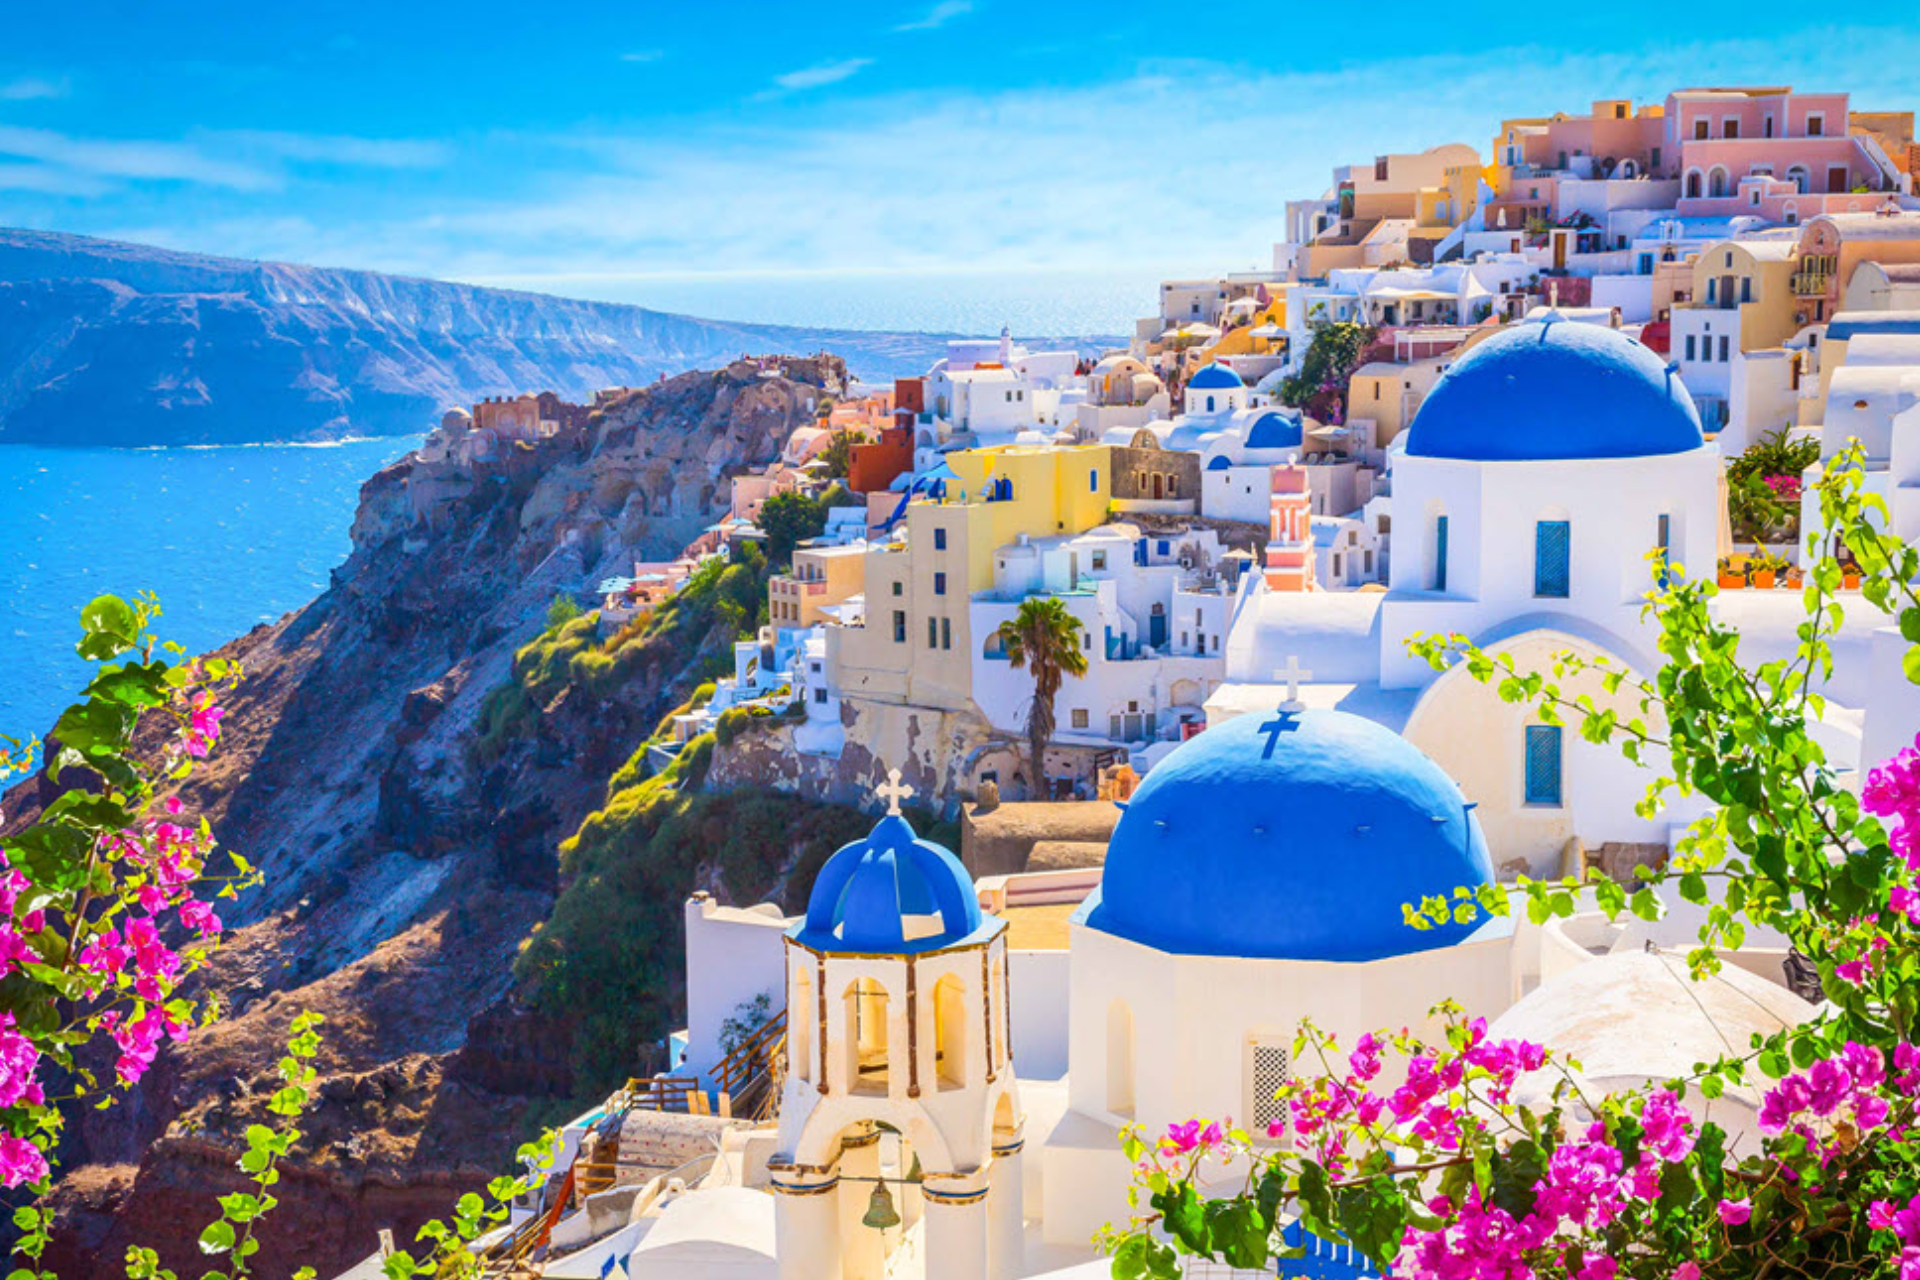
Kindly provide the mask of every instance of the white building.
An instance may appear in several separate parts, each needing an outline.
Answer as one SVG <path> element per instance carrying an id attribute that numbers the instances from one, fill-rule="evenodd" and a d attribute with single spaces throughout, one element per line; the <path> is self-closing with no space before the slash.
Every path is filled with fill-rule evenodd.
<path id="1" fill-rule="evenodd" d="M 994 586 L 972 596 L 970 633 L 983 639 L 980 651 L 972 656 L 973 699 L 993 727 L 1017 734 L 1025 731 L 1033 687 L 1030 672 L 1014 669 L 996 635 L 999 625 L 1016 617 L 1022 601 L 1035 596 L 1057 597 L 1080 625 L 1088 668 L 1086 674 L 1066 681 L 1056 699 L 1057 745 L 1144 747 L 1157 741 L 1176 741 L 1181 721 L 1201 722 L 1204 703 L 1223 678 L 1225 636 L 1231 593 L 1221 569 L 1223 547 L 1211 529 L 1145 537 L 1132 524 L 1106 524 L 1078 536 L 1020 540 L 994 553 Z"/>

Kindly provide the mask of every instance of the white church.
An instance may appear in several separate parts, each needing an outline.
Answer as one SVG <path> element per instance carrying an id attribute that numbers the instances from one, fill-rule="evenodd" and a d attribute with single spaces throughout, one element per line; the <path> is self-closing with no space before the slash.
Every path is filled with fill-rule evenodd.
<path id="1" fill-rule="evenodd" d="M 907 787 L 882 787 L 890 812 L 818 872 L 803 916 L 695 897 L 686 904 L 688 1022 L 678 1074 L 699 1080 L 697 1111 L 719 1111 L 731 1068 L 728 1022 L 744 1007 L 771 1013 L 776 1084 L 751 1114 L 674 1117 L 608 1106 L 568 1125 L 556 1168 L 505 1229 L 539 1241 L 548 1276 L 789 1280 L 1016 1280 L 1108 1274 L 1091 1240 L 1103 1224 L 1128 1220 L 1122 1130 L 1138 1124 L 1150 1138 L 1188 1117 L 1230 1118 L 1257 1134 L 1284 1115 L 1273 1094 L 1295 1069 L 1290 1047 L 1304 1019 L 1350 1043 L 1364 1031 L 1425 1026 L 1440 999 L 1576 1058 L 1600 1089 L 1667 1078 L 1724 1049 L 1811 1017 L 1815 1009 L 1788 988 L 1785 940 L 1752 932 L 1716 978 L 1695 984 L 1685 974 L 1699 916 L 1675 902 L 1659 922 L 1608 921 L 1594 909 L 1536 927 L 1520 916 L 1417 931 L 1402 910 L 1430 895 L 1663 851 L 1690 814 L 1635 815 L 1647 779 L 1611 753 L 1507 705 L 1459 671 L 1440 673 L 1405 652 L 1416 632 L 1459 633 L 1534 668 L 1565 648 L 1647 675 L 1659 665 L 1641 599 L 1660 574 L 1706 571 L 1720 548 L 1720 459 L 1671 369 L 1627 336 L 1546 315 L 1486 338 L 1441 377 L 1391 461 L 1394 558 L 1385 592 L 1286 592 L 1250 575 L 1229 623 L 1228 681 L 1207 704 L 1208 727 L 1158 760 L 1125 803 L 1100 868 L 972 879 L 955 853 L 919 838 L 898 811 Z M 1843 640 L 1822 732 L 1837 762 L 1852 769 L 1876 716 L 1920 722 L 1906 685 L 1880 671 L 1879 615 L 1863 612 Z M 1797 594 L 1722 598 L 1754 662 L 1790 651 Z M 1750 1143 L 1757 1095 L 1737 1091 L 1688 1103 Z M 620 1176 L 682 1119 L 692 1155 L 671 1168 Z M 1279 1274 L 1367 1276 L 1363 1260 L 1324 1243 L 1308 1268 Z M 1188 1276 L 1227 1277 L 1226 1268 L 1193 1263 Z M 571 1172 L 590 1166 L 616 1172 L 591 1183 Z"/>

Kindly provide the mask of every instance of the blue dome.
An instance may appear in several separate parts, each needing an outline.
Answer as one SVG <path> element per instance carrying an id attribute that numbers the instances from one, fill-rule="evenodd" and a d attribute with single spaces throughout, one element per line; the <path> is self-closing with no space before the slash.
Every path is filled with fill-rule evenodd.
<path id="1" fill-rule="evenodd" d="M 814 881 L 804 921 L 789 932 L 798 942 L 823 952 L 894 955 L 923 952 L 952 944 L 982 930 L 983 920 L 971 879 L 958 858 L 940 846 L 918 838 L 904 817 L 892 815 L 882 818 L 867 838 L 842 847 L 829 858 Z"/>
<path id="2" fill-rule="evenodd" d="M 1244 715 L 1198 734 L 1151 770 L 1126 806 L 1108 848 L 1102 887 L 1085 915 L 1086 924 L 1158 949 L 1181 954 L 1360 962 L 1458 943 L 1477 926 L 1454 924 L 1422 931 L 1405 924 L 1402 905 L 1493 881 L 1493 870 L 1478 822 L 1452 779 L 1410 742 L 1380 725 L 1340 711 Z"/>
<path id="3" fill-rule="evenodd" d="M 1207 365 L 1195 373 L 1187 385 L 1193 389 L 1232 389 L 1243 388 L 1245 384 L 1239 375 L 1229 368 L 1216 363 Z"/>
<path id="4" fill-rule="evenodd" d="M 1302 426 L 1299 421 L 1281 413 L 1269 411 L 1256 419 L 1247 432 L 1246 447 L 1250 449 L 1287 449 L 1300 447 L 1303 442 Z"/>
<path id="5" fill-rule="evenodd" d="M 1660 456 L 1697 449 L 1705 443 L 1697 411 L 1680 378 L 1653 351 L 1614 329 L 1549 316 L 1508 326 L 1478 344 L 1445 372 L 1421 406 L 1407 435 L 1408 455 L 1481 461 L 1556 460 Z"/>
<path id="6" fill-rule="evenodd" d="M 1220 454 L 1213 457 L 1206 465 L 1206 469 L 1210 471 L 1219 471 L 1231 469 L 1232 464 L 1229 458 L 1224 454 Z"/>

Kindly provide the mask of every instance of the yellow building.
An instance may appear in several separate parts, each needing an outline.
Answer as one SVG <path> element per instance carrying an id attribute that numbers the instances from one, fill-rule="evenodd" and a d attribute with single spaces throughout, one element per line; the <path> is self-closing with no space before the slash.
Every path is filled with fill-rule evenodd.
<path id="1" fill-rule="evenodd" d="M 1020 538 L 1077 534 L 1106 522 L 1111 501 L 1111 449 L 1103 444 L 1077 447 L 1015 446 L 954 452 L 945 459 L 956 478 L 947 482 L 947 499 L 912 503 L 905 513 L 906 540 L 870 547 L 864 562 L 865 625 L 828 630 L 828 655 L 841 697 L 957 711 L 972 708 L 971 660 L 978 642 L 971 632 L 969 609 L 972 593 L 993 586 L 993 551 Z"/>
<path id="2" fill-rule="evenodd" d="M 1738 350 L 1749 351 L 1780 346 L 1804 325 L 1797 318 L 1791 282 L 1797 263 L 1797 246 L 1789 240 L 1735 240 L 1716 244 L 1693 259 L 1691 302 L 1675 304 L 1676 320 L 1680 311 L 1712 310 L 1737 313 Z"/>
<path id="3" fill-rule="evenodd" d="M 1370 362 L 1357 368 L 1349 379 L 1347 421 L 1354 428 L 1363 430 L 1363 424 L 1371 424 L 1367 437 L 1374 448 L 1385 449 L 1408 427 L 1423 401 L 1446 367 L 1460 356 L 1455 350 L 1444 356 L 1404 363 Z"/>
<path id="4" fill-rule="evenodd" d="M 796 548 L 789 573 L 770 577 L 768 585 L 770 622 L 777 627 L 809 627 L 821 621 L 823 609 L 841 604 L 863 590 L 867 547 L 863 544 Z"/>

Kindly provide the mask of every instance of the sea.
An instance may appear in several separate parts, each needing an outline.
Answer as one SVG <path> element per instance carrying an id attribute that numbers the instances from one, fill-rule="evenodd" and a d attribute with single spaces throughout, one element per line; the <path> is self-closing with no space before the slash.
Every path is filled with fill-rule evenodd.
<path id="1" fill-rule="evenodd" d="M 345 560 L 360 484 L 373 473 L 418 446 L 421 436 L 327 444 L 113 449 L 0 446 L 0 736 L 21 739 L 43 735 L 88 680 L 91 665 L 76 655 L 79 610 L 97 595 L 154 592 L 163 611 L 155 633 L 198 654 L 303 605 L 326 587 L 330 570 Z"/>
<path id="2" fill-rule="evenodd" d="M 101 593 L 156 592 L 164 612 L 156 631 L 192 652 L 204 652 L 317 596 L 350 549 L 348 533 L 363 480 L 418 445 L 420 436 L 326 444 L 110 449 L 0 446 L 0 738 L 42 736 L 89 679 L 90 665 L 74 654 L 81 606 Z M 1019 335 L 1130 334 L 1134 315 L 1150 313 L 1156 302 L 1155 276 L 1145 272 L 1057 273 L 1034 276 L 799 276 L 637 281 L 620 300 L 708 318 L 821 327 L 993 335 L 1006 323 Z"/>

